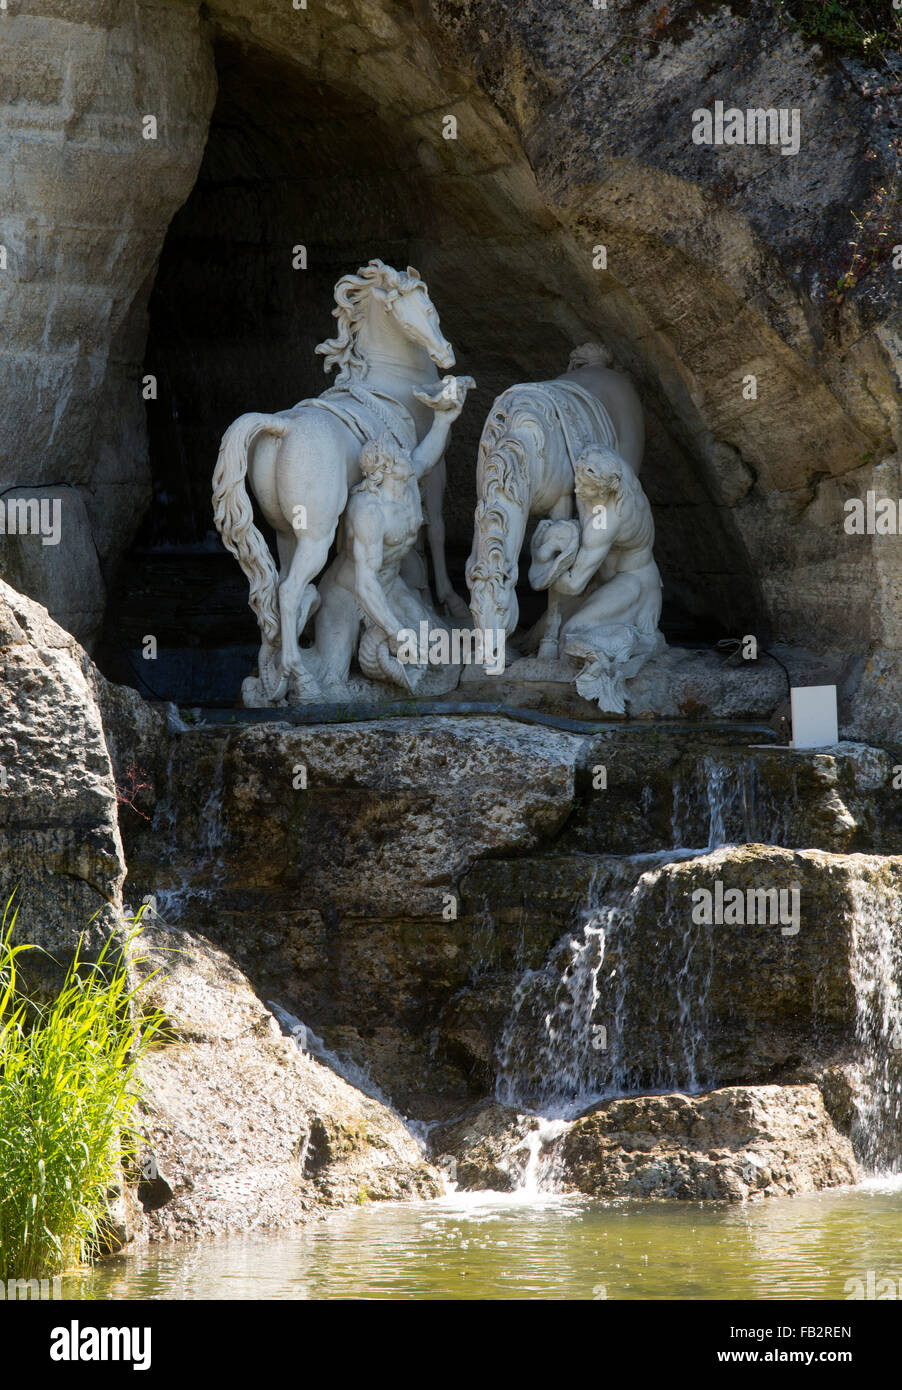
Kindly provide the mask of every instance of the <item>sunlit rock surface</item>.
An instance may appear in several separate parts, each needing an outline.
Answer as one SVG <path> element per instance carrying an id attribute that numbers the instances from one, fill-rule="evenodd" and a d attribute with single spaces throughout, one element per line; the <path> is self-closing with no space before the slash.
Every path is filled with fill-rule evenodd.
<path id="1" fill-rule="evenodd" d="M 356 1201 L 434 1196 L 442 1189 L 439 1175 L 425 1163 L 419 1144 L 394 1112 L 303 1052 L 282 1030 L 227 954 L 154 917 L 131 954 L 149 956 L 138 975 L 159 967 L 145 1001 L 165 1014 L 166 1029 L 142 1066 L 147 1098 L 142 1110 L 148 1176 L 132 1172 L 113 1203 L 105 1241 L 111 1248 L 139 1238 L 181 1237 L 288 1225 L 330 1207 Z M 4 905 L 15 890 L 18 915 L 13 940 L 42 947 L 19 958 L 19 984 L 36 1003 L 57 989 L 81 935 L 83 959 L 95 956 L 110 936 L 122 942 L 133 928 L 123 914 L 122 886 L 126 871 L 117 813 L 142 796 L 138 759 L 144 746 L 161 746 L 173 714 L 147 707 L 133 692 L 105 683 L 80 647 L 40 607 L 0 582 L 0 892 Z"/>
<path id="2" fill-rule="evenodd" d="M 814 754 L 747 743 L 740 732 L 627 728 L 582 735 L 492 718 L 430 718 L 328 726 L 188 727 L 147 742 L 147 787 L 124 817 L 134 893 L 154 892 L 163 913 L 226 947 L 265 998 L 276 1000 L 372 1077 L 403 1111 L 423 1119 L 442 1117 L 486 1094 L 548 1112 L 587 1097 L 653 1088 L 699 1089 L 749 1083 L 808 1083 L 873 1051 L 886 1069 L 878 1089 L 897 1097 L 899 1069 L 886 1039 L 902 969 L 900 830 L 892 751 L 850 744 Z M 763 920 L 695 920 L 698 891 L 740 893 L 743 903 L 761 900 Z M 886 1137 L 900 1126 L 894 1100 L 878 1119 Z M 867 1123 L 857 1120 L 860 1149 Z"/>
<path id="3" fill-rule="evenodd" d="M 848 1138 L 836 1131 L 817 1086 L 733 1086 L 697 1096 L 666 1094 L 609 1100 L 570 1122 L 551 1123 L 498 1104 L 479 1109 L 459 1122 L 433 1131 L 432 1139 L 444 1171 L 453 1173 L 460 1189 L 509 1191 L 529 1182 L 596 1197 L 738 1202 L 782 1195 L 795 1195 L 860 1181 L 861 1171 Z"/>
<path id="4" fill-rule="evenodd" d="M 144 1234 L 160 1239 L 286 1227 L 330 1207 L 358 1201 L 433 1197 L 443 1189 L 439 1173 L 427 1164 L 414 1137 L 390 1108 L 355 1089 L 288 1038 L 226 955 L 186 933 L 151 924 L 146 932 L 144 970 L 160 969 L 145 994 L 147 1005 L 161 1009 L 167 1022 L 163 1042 L 148 1053 L 140 1069 L 146 1097 L 142 1110 L 146 1147 L 140 1158 L 163 1175 L 170 1191 L 157 1206 L 151 1184 L 138 1184 L 138 1198 L 146 1197 Z"/>
<path id="5" fill-rule="evenodd" d="M 96 953 L 118 920 L 125 863 L 119 831 L 115 781 L 96 696 L 96 671 L 77 642 L 48 616 L 46 610 L 0 581 L 0 896 L 4 906 L 15 891 L 18 910 L 17 937 L 43 947 L 51 955 L 69 956 L 80 932 L 86 932 L 85 953 Z M 48 957 L 34 950 L 21 959 L 21 977 L 31 993 L 39 994 L 61 981 L 61 972 Z"/>

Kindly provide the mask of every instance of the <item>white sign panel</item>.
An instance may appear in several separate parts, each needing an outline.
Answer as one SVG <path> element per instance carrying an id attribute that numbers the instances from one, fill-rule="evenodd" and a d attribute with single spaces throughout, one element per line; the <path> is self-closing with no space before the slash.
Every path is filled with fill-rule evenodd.
<path id="1" fill-rule="evenodd" d="M 831 685 L 791 688 L 792 746 L 796 748 L 815 748 L 834 745 L 839 742 L 836 686 Z"/>

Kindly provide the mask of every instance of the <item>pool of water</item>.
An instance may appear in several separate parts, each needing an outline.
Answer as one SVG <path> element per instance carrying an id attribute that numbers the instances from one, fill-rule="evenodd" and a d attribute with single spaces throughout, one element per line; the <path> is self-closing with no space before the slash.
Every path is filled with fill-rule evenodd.
<path id="1" fill-rule="evenodd" d="M 902 1294 L 902 1184 L 897 1180 L 819 1195 L 746 1206 L 716 1207 L 667 1203 L 604 1203 L 587 1199 L 502 1197 L 497 1194 L 465 1194 L 416 1205 L 366 1205 L 287 1235 L 231 1238 L 193 1244 L 161 1245 L 106 1263 L 90 1273 L 64 1279 L 63 1296 L 74 1299 L 312 1299 L 750 1299 L 847 1299 L 851 1280 L 890 1279 Z"/>

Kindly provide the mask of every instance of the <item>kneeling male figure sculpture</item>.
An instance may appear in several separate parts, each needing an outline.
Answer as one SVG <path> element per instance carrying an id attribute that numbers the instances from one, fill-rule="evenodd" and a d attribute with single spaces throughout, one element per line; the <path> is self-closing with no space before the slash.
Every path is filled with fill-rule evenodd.
<path id="1" fill-rule="evenodd" d="M 658 630 L 662 591 L 660 574 L 653 557 L 654 527 L 650 505 L 633 470 L 615 451 L 605 446 L 590 445 L 577 457 L 574 467 L 576 505 L 579 520 L 547 520 L 540 523 L 533 537 L 530 582 L 535 589 L 548 588 L 552 618 L 545 630 L 545 644 L 557 639 L 558 652 L 586 662 L 576 682 L 580 695 L 597 701 L 605 712 L 622 713 L 625 708 L 625 683 L 664 642 Z M 561 596 L 580 596 L 598 575 L 602 581 L 562 624 L 557 612 Z"/>
<path id="2" fill-rule="evenodd" d="M 441 625 L 442 619 L 429 607 L 422 593 L 411 588 L 401 576 L 401 564 L 415 543 L 423 521 L 419 482 L 443 455 L 451 425 L 461 412 L 473 379 L 446 377 L 436 395 L 415 394 L 436 411 L 431 429 L 413 451 L 401 448 L 388 431 L 364 445 L 359 456 L 363 480 L 353 488 L 343 517 L 339 553 L 321 580 L 315 626 L 315 662 L 319 679 L 334 694 L 347 684 L 352 659 L 355 654 L 365 676 L 413 690 L 422 671 L 397 660 L 400 633 L 425 621 L 431 626 Z M 361 621 L 365 627 L 358 645 Z"/>

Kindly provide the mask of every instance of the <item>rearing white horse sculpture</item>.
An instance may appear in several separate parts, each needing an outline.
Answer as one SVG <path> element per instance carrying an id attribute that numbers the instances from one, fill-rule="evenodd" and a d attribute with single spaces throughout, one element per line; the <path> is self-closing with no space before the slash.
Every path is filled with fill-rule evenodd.
<path id="1" fill-rule="evenodd" d="M 327 372 L 338 367 L 336 385 L 317 397 L 275 414 L 249 413 L 236 420 L 225 433 L 213 477 L 214 518 L 226 547 L 236 556 L 250 583 L 250 603 L 261 629 L 260 684 L 266 703 L 277 703 L 289 695 L 317 698 L 316 682 L 304 665 L 298 638 L 319 601 L 314 581 L 325 565 L 351 486 L 361 478 L 359 459 L 362 443 L 389 431 L 403 448 L 415 448 L 433 422 L 433 410 L 415 395 L 435 388 L 440 372 L 455 366 L 454 351 L 443 335 L 425 284 L 413 266 L 402 273 L 375 259 L 355 273 L 341 278 L 335 288 L 338 335 L 316 346 Z M 421 482 L 438 602 L 467 611 L 452 590 L 445 563 L 442 507 L 445 472 L 443 459 Z M 244 480 L 247 476 L 264 516 L 276 531 L 280 571 L 255 523 Z"/>

